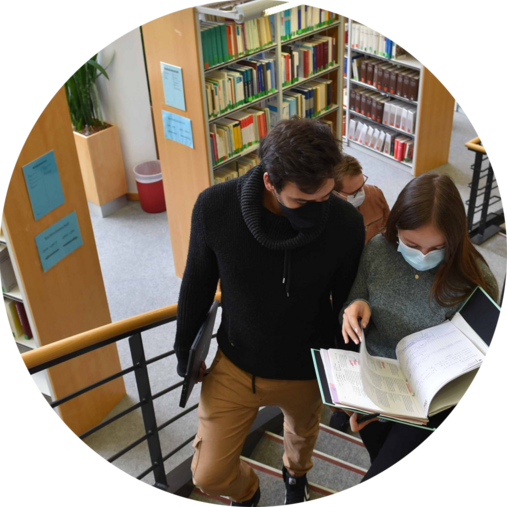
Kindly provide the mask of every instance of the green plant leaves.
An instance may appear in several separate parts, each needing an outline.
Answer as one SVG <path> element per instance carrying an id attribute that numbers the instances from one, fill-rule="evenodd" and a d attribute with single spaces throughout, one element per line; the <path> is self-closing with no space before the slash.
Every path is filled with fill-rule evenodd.
<path id="1" fill-rule="evenodd" d="M 91 127 L 98 124 L 103 125 L 101 110 L 95 82 L 100 75 L 104 75 L 106 79 L 110 79 L 106 71 L 96 60 L 98 55 L 95 55 L 75 72 L 73 76 L 66 82 L 65 89 L 71 117 L 71 120 L 76 131 L 80 131 L 84 129 L 86 125 Z"/>

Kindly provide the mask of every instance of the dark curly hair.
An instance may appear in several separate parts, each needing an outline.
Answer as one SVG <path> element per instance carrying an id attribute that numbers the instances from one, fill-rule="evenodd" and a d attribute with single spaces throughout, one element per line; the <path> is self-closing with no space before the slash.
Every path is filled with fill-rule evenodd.
<path id="1" fill-rule="evenodd" d="M 262 140 L 258 152 L 262 164 L 277 192 L 281 192 L 286 182 L 293 182 L 303 193 L 312 194 L 321 188 L 327 179 L 335 178 L 337 168 L 342 159 L 339 142 L 335 138 L 328 124 L 312 119 L 295 117 L 289 120 L 280 120 Z"/>

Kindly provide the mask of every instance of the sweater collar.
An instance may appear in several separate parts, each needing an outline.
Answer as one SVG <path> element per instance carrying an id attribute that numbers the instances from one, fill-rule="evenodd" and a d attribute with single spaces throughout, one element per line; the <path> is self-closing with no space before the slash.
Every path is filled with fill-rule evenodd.
<path id="1" fill-rule="evenodd" d="M 257 241 L 266 248 L 274 250 L 291 250 L 305 246 L 317 239 L 326 227 L 330 211 L 330 203 L 328 202 L 324 205 L 323 220 L 315 227 L 307 231 L 293 231 L 295 235 L 287 239 L 287 229 L 292 227 L 286 217 L 274 215 L 263 207 L 262 200 L 264 184 L 263 179 L 264 170 L 261 164 L 252 169 L 238 180 L 238 194 L 243 218 L 248 228 Z M 263 228 L 261 218 L 264 212 L 268 213 L 272 222 L 271 235 L 267 234 Z"/>

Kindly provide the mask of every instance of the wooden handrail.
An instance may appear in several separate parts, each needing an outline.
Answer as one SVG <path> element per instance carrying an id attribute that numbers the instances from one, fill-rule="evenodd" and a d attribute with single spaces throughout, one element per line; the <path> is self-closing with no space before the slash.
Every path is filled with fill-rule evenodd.
<path id="1" fill-rule="evenodd" d="M 481 138 L 477 137 L 476 138 L 466 143 L 465 144 L 465 145 L 468 149 L 486 154 L 486 150 L 483 146 L 478 143 L 480 143 L 480 139 Z"/>
<path id="2" fill-rule="evenodd" d="M 22 357 L 27 368 L 30 369 L 40 365 L 60 358 L 69 354 L 77 352 L 91 346 L 106 341 L 115 337 L 158 322 L 169 318 L 176 317 L 178 304 L 174 304 L 155 310 L 151 311 L 112 323 L 66 338 L 57 341 L 27 352 L 23 353 Z M 215 300 L 221 300 L 221 293 L 217 292 L 215 296 Z"/>

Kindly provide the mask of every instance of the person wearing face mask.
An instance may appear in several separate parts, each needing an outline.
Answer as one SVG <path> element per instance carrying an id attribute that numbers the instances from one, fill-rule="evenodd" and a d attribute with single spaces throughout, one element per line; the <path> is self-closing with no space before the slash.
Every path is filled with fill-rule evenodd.
<path id="1" fill-rule="evenodd" d="M 341 315 L 343 340 L 359 344 L 360 326 L 366 329 L 366 347 L 372 355 L 395 358 L 395 347 L 403 337 L 441 323 L 453 316 L 477 286 L 481 286 L 494 300 L 498 301 L 498 285 L 486 262 L 469 239 L 465 209 L 458 190 L 448 175 L 426 174 L 410 181 L 400 194 L 390 213 L 384 233 L 373 238 L 365 247 L 356 279 Z M 357 414 L 349 413 L 352 431 L 358 431 L 370 455 L 372 465 L 363 480 L 367 480 L 393 465 L 412 451 L 432 433 L 427 430 L 392 422 L 369 421 L 357 423 Z M 453 409 L 449 409 L 430 418 L 429 427 L 438 427 Z"/>
<path id="2" fill-rule="evenodd" d="M 353 205 L 363 216 L 365 227 L 365 242 L 367 243 L 374 236 L 383 231 L 386 224 L 389 213 L 389 207 L 382 191 L 375 186 L 366 184 L 368 177 L 363 174 L 362 168 L 358 160 L 349 155 L 345 155 L 342 160 L 338 168 L 335 183 L 335 194 Z"/>
<path id="3" fill-rule="evenodd" d="M 278 122 L 262 141 L 258 151 L 261 163 L 242 177 L 210 187 L 199 195 L 193 210 L 189 250 L 179 298 L 175 346 L 179 375 L 184 375 L 190 347 L 213 301 L 219 278 L 222 292 L 222 319 L 217 335 L 219 349 L 207 375 L 203 377 L 207 365 L 201 364 L 202 389 L 198 413 L 199 419 L 192 470 L 194 484 L 208 494 L 232 498 L 232 505 L 257 506 L 260 497 L 259 480 L 253 469 L 240 458 L 242 446 L 261 406 L 279 406 L 284 414 L 284 444 L 283 473 L 287 505 L 309 500 L 307 475 L 312 466 L 312 452 L 318 435 L 322 403 L 311 355 L 311 348 L 333 347 L 342 340 L 338 315 L 351 288 L 364 244 L 363 218 L 355 208 L 333 195 L 336 169 L 342 158 L 338 143 L 327 125 L 311 119 L 292 119 Z"/>

